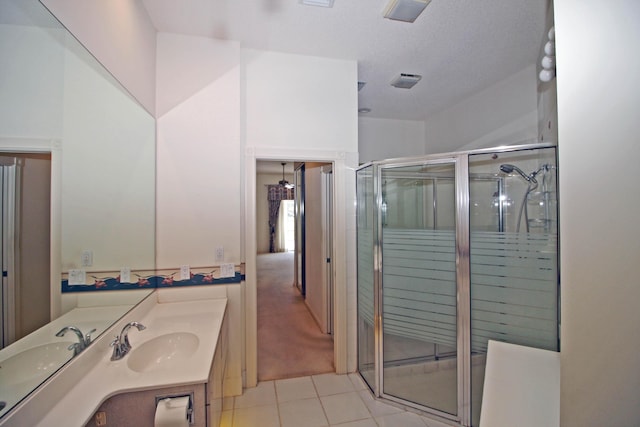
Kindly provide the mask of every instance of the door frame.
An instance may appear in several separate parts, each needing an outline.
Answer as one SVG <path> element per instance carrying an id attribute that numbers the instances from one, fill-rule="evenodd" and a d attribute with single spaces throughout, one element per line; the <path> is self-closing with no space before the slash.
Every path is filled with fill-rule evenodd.
<path id="1" fill-rule="evenodd" d="M 0 305 L 2 306 L 0 324 L 0 348 L 4 348 L 14 342 L 16 338 L 16 331 L 20 314 L 20 306 L 16 303 L 19 299 L 21 289 L 20 285 L 20 272 L 19 263 L 20 257 L 18 232 L 20 221 L 21 170 L 24 163 L 23 159 L 16 157 L 11 153 L 0 152 L 0 194 L 0 212 L 2 216 L 2 224 L 0 228 L 1 233 L 0 264 L 2 268 L 1 300 Z"/>
<path id="2" fill-rule="evenodd" d="M 355 188 L 347 187 L 347 166 L 352 173 L 358 164 L 347 164 L 345 152 L 300 149 L 292 148 L 247 147 L 245 151 L 244 172 L 244 208 L 245 218 L 243 231 L 245 244 L 241 255 L 245 261 L 244 308 L 245 332 L 245 387 L 253 387 L 257 386 L 257 296 L 256 263 L 257 246 L 256 231 L 256 161 L 261 160 L 304 161 L 319 161 L 333 164 L 334 182 L 333 207 L 332 211 L 333 225 L 332 233 L 333 237 L 334 273 L 333 287 L 334 303 L 333 323 L 334 327 L 334 364 L 338 374 L 348 373 L 347 348 L 348 344 L 347 337 L 347 229 L 346 200 L 355 197 Z M 355 230 L 352 225 L 349 229 L 355 234 Z"/>
<path id="3" fill-rule="evenodd" d="M 61 212 L 62 176 L 62 141 L 58 139 L 7 137 L 0 137 L 0 151 L 6 153 L 49 153 L 51 157 L 51 175 L 50 240 L 50 321 L 61 315 L 62 307 L 62 296 L 60 283 L 61 273 L 61 227 L 62 221 Z"/>
<path id="4" fill-rule="evenodd" d="M 294 202 L 295 204 L 295 238 L 296 242 L 294 252 L 294 283 L 304 299 L 306 292 L 306 263 L 305 240 L 306 236 L 305 215 L 305 165 L 303 162 L 300 166 L 294 169 L 294 181 L 296 186 Z"/>
<path id="5" fill-rule="evenodd" d="M 333 174 L 332 165 L 321 167 L 321 182 L 322 186 L 321 190 L 323 230 L 322 231 L 322 238 L 323 256 L 325 259 L 325 265 L 323 271 L 323 283 L 325 284 L 326 316 L 326 333 L 333 334 L 333 270 L 333 219 L 332 215 L 333 203 Z"/>

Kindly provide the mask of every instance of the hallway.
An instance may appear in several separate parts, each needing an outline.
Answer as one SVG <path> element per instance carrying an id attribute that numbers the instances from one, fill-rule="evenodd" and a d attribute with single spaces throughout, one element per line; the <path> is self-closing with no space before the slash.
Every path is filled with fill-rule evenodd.
<path id="1" fill-rule="evenodd" d="M 298 377 L 335 372 L 332 337 L 322 333 L 306 306 L 304 300 L 297 289 L 293 285 L 293 267 L 294 255 L 292 251 L 283 253 L 261 254 L 257 255 L 257 287 L 258 309 L 257 317 L 258 329 L 258 380 L 263 381 Z"/>

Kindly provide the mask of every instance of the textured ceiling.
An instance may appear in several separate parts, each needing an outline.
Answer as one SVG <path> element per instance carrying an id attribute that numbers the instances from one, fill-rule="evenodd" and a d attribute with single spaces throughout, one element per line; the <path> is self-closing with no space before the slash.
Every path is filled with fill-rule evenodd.
<path id="1" fill-rule="evenodd" d="M 220 39 L 240 41 L 243 47 L 333 58 L 357 60 L 358 64 L 358 80 L 368 83 L 359 93 L 359 107 L 372 108 L 367 117 L 422 120 L 538 61 L 542 43 L 547 31 L 544 25 L 548 0 L 433 0 L 414 24 L 384 19 L 381 14 L 389 0 L 335 0 L 333 8 L 305 6 L 293 0 L 142 0 L 157 31 L 212 37 Z M 388 83 L 401 72 L 422 75 L 422 80 L 411 90 L 393 88 Z"/>

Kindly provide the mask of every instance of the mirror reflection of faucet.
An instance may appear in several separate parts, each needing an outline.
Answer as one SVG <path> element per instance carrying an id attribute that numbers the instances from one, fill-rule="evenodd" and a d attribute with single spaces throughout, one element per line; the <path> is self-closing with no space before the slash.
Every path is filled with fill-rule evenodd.
<path id="1" fill-rule="evenodd" d="M 93 329 L 84 336 L 80 329 L 74 326 L 64 326 L 56 335 L 57 337 L 61 337 L 65 335 L 69 330 L 75 333 L 79 342 L 71 344 L 68 348 L 68 350 L 73 350 L 74 356 L 78 354 L 84 350 L 91 342 L 91 334 L 97 331 Z"/>
<path id="2" fill-rule="evenodd" d="M 111 342 L 110 347 L 113 347 L 113 352 L 111 358 L 112 361 L 121 360 L 131 349 L 131 345 L 128 338 L 128 332 L 131 327 L 136 327 L 139 332 L 147 328 L 144 325 L 138 322 L 134 321 L 129 323 L 124 326 L 119 336 L 114 337 L 116 338 Z"/>

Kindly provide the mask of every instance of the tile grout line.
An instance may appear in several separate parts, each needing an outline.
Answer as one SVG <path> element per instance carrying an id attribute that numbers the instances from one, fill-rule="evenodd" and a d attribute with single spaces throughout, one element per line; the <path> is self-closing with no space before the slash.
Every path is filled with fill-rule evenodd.
<path id="1" fill-rule="evenodd" d="M 327 422 L 327 426 L 331 425 L 325 408 L 320 397 L 315 380 L 314 379 L 312 374 L 310 378 L 314 388 L 316 395 L 316 397 L 322 409 L 324 415 Z"/>
<path id="2" fill-rule="evenodd" d="M 278 393 L 276 384 L 277 380 L 273 380 L 274 393 L 275 397 L 276 408 L 278 419 L 278 423 L 280 427 L 282 427 L 282 418 L 280 412 L 280 403 L 278 397 Z"/>
<path id="3" fill-rule="evenodd" d="M 328 396 L 333 396 L 350 393 L 355 393 L 360 401 L 362 402 L 366 409 L 370 417 L 364 418 L 360 418 L 348 421 L 348 423 L 370 419 L 377 425 L 379 425 L 371 412 L 371 411 L 360 395 L 360 390 L 357 390 L 356 386 L 349 376 L 349 374 L 345 374 L 346 377 L 353 389 L 349 391 L 336 393 L 327 395 Z M 318 399 L 325 414 L 329 427 L 333 426 L 330 421 L 316 387 L 316 394 L 318 394 Z M 315 381 L 313 381 L 313 375 L 312 380 L 315 388 Z M 335 374 L 336 376 L 339 374 Z"/>

